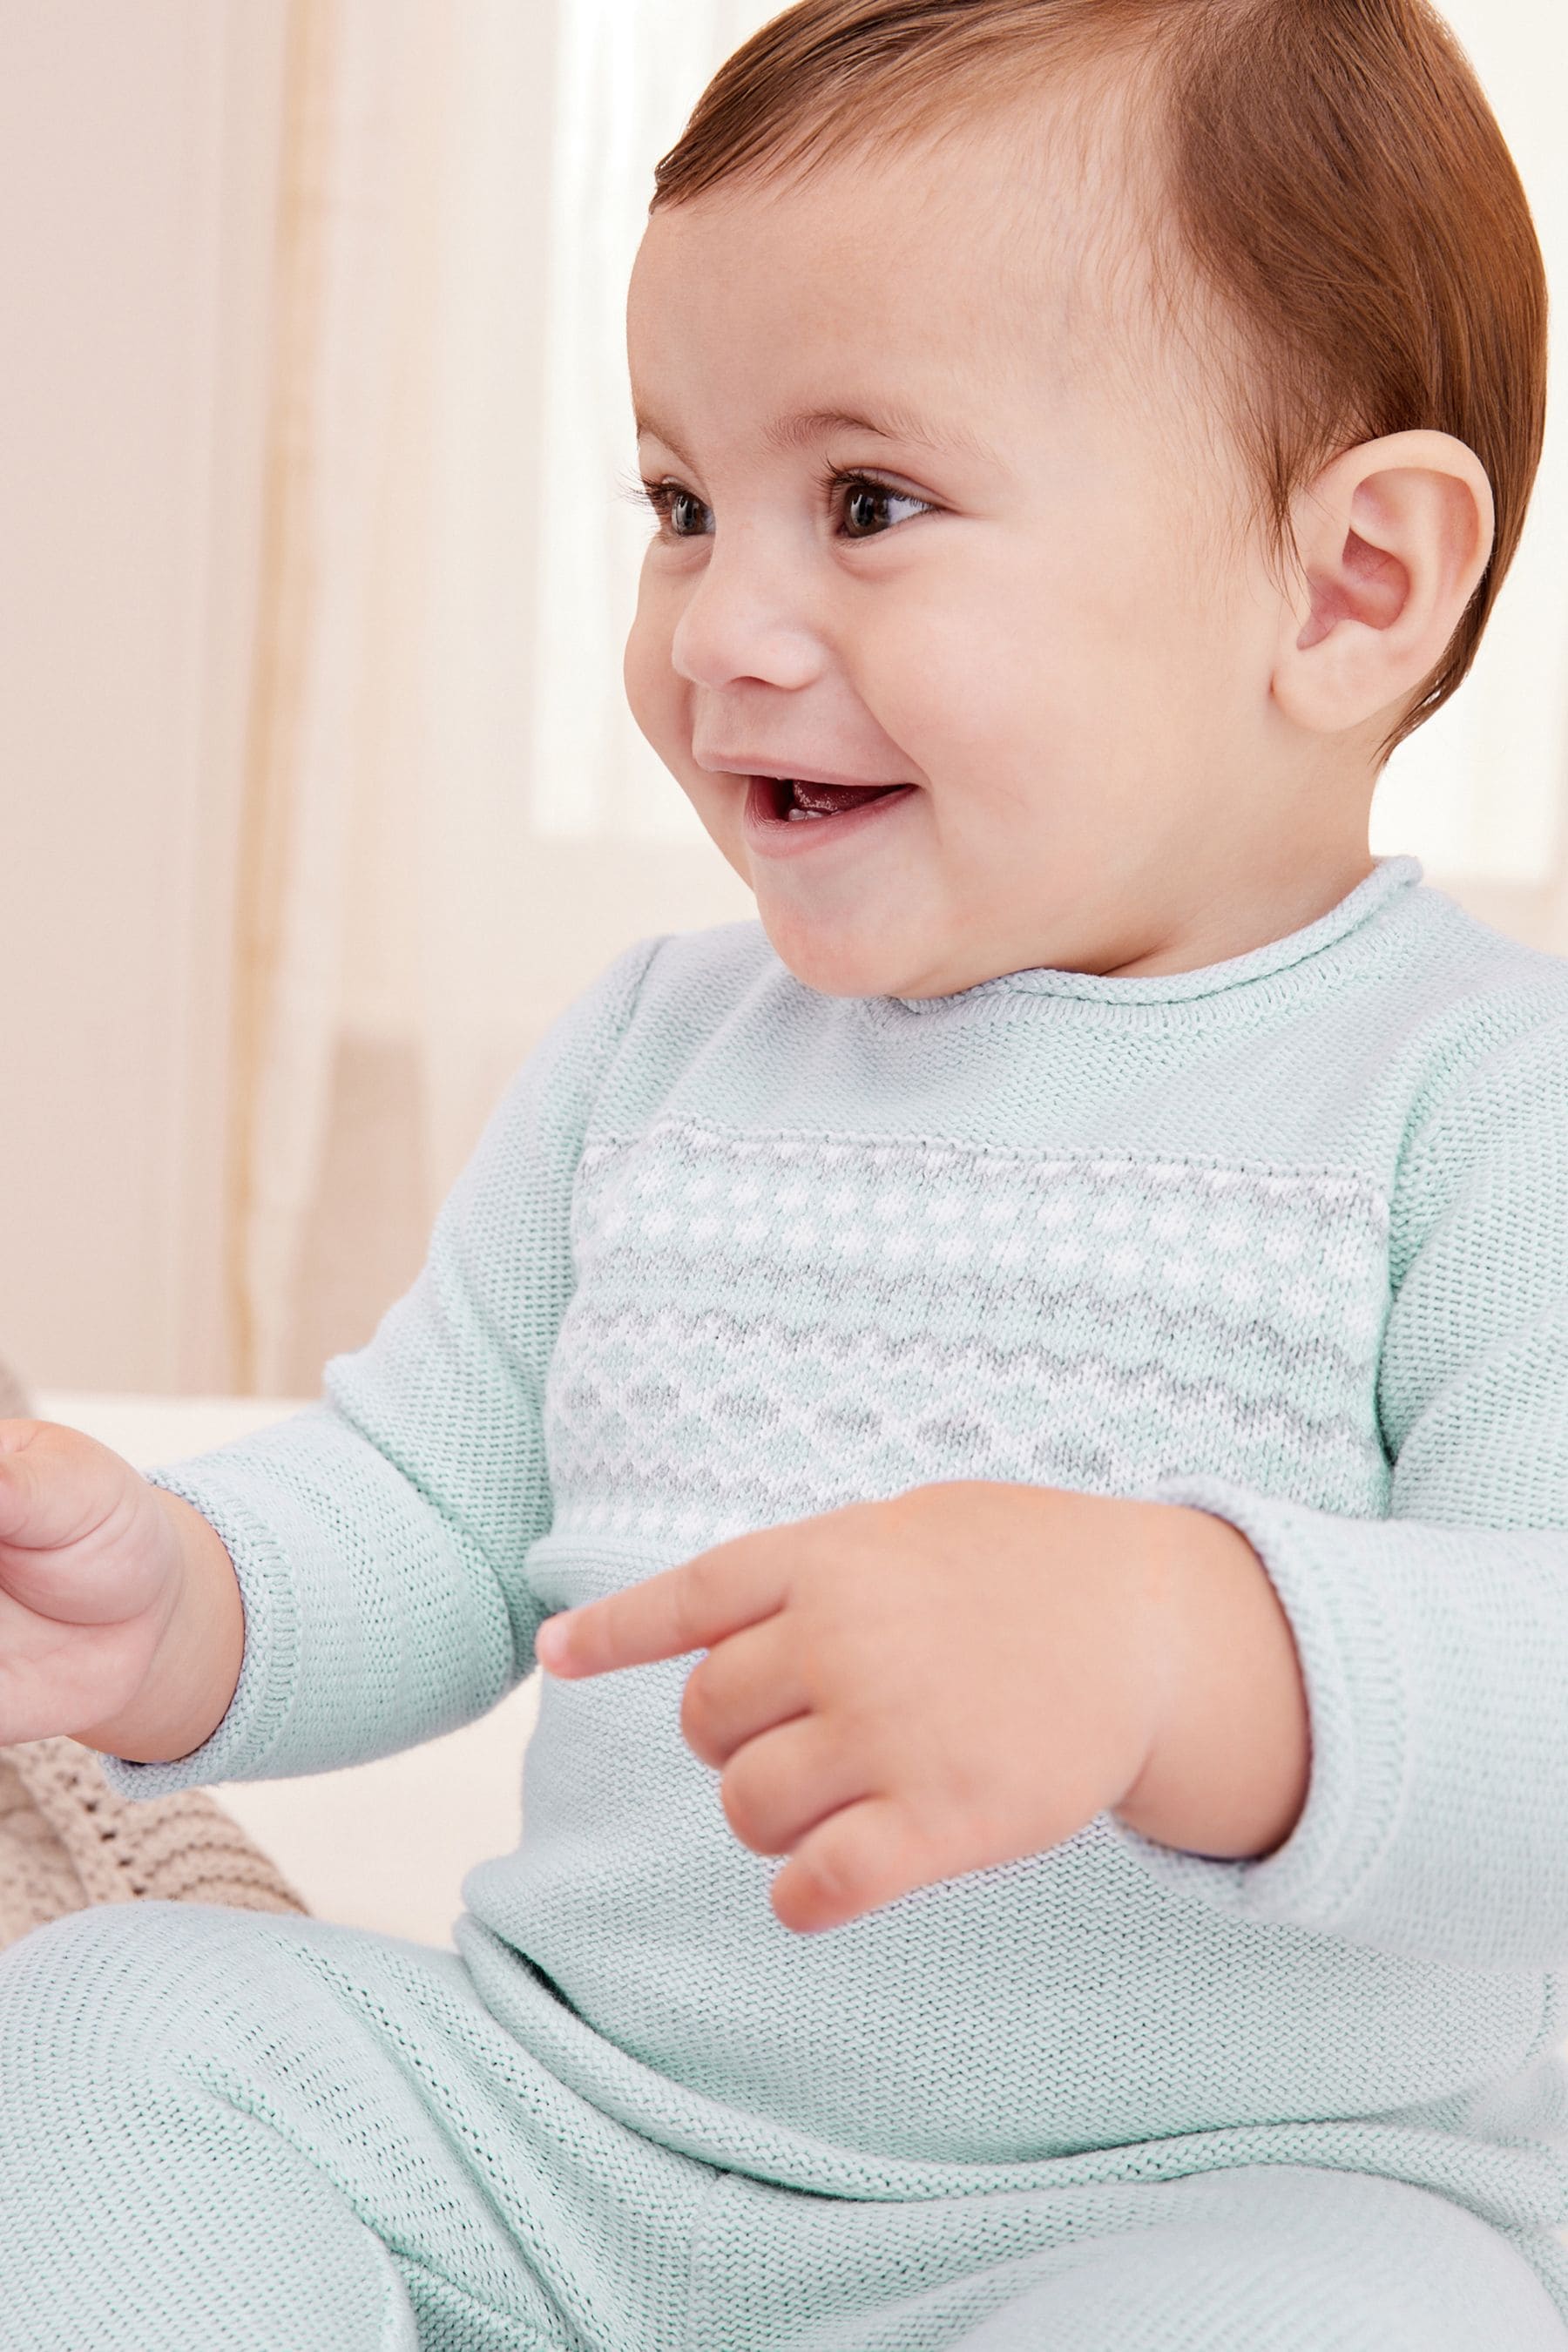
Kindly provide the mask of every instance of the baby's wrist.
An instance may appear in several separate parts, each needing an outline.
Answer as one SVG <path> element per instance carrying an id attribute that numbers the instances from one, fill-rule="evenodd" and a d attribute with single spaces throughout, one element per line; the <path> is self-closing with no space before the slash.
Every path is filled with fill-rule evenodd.
<path id="1" fill-rule="evenodd" d="M 1216 1858 L 1261 1859 L 1289 1838 L 1304 1807 L 1310 1777 L 1310 1717 L 1293 1633 L 1261 1560 L 1239 1530 L 1215 1515 L 1181 1506 L 1149 1505 L 1164 1521 L 1152 1534 L 1158 1548 L 1149 1585 L 1149 1634 L 1159 1654 L 1157 1716 L 1144 1767 L 1113 1812 L 1125 1825 L 1156 1843 Z"/>

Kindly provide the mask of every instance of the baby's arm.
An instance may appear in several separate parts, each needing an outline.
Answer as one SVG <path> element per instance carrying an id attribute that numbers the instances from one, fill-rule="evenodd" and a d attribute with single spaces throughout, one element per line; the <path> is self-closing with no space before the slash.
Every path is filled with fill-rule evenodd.
<path id="1" fill-rule="evenodd" d="M 627 949 L 558 1020 L 513 1081 L 437 1218 L 424 1271 L 363 1348 L 327 1363 L 321 1398 L 279 1424 L 151 1474 L 153 1484 L 195 1507 L 227 1547 L 244 1604 L 245 1650 L 231 1703 L 207 1739 L 173 1763 L 105 1754 L 105 1776 L 125 1795 L 151 1798 L 188 1785 L 305 1774 L 370 1759 L 416 1745 L 488 1712 L 529 1670 L 539 1611 L 521 1574 L 525 1556 L 552 1517 L 542 1425 L 545 1372 L 573 1284 L 570 1215 L 574 1177 L 598 1085 L 628 1024 L 658 939 Z"/>
<path id="2" fill-rule="evenodd" d="M 1405 1154 L 1393 1212 L 1393 1300 L 1379 1373 L 1380 1412 L 1394 1465 L 1390 1518 L 1341 1517 L 1205 1477 L 1163 1481 L 1151 1495 L 1228 1517 L 1262 1559 L 1291 1622 L 1310 1700 L 1313 1759 L 1307 1805 L 1293 1834 L 1274 1855 L 1235 1863 L 1171 1851 L 1118 1829 L 1149 1870 L 1183 1892 L 1239 1916 L 1325 1931 L 1395 1955 L 1477 1966 L 1551 1967 L 1568 1963 L 1568 1024 L 1556 1018 L 1474 1066 L 1433 1112 Z"/>

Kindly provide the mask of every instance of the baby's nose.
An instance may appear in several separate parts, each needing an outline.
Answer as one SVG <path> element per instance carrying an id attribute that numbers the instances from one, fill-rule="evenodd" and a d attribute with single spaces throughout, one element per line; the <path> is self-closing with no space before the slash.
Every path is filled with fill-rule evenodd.
<path id="1" fill-rule="evenodd" d="M 675 671 L 692 684 L 716 691 L 752 681 L 795 690 L 821 677 L 826 652 L 800 593 L 777 571 L 740 556 L 721 557 L 717 543 L 706 564 L 689 584 L 672 638 L 670 656 Z"/>

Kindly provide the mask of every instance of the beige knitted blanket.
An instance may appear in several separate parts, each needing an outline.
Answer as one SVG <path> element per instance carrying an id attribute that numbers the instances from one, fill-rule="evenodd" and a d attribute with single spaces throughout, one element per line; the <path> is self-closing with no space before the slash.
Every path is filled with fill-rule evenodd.
<path id="1" fill-rule="evenodd" d="M 142 1801 L 123 1798 L 108 1785 L 93 1750 L 67 1736 L 0 1747 L 0 1948 L 60 1915 L 97 1904 L 145 1899 L 181 1900 L 308 1916 L 307 1905 L 230 1815 L 205 1791 L 192 1790 Z M 0 1360 L 0 1419 L 28 1416 L 30 1407 L 24 1387 Z"/>
<path id="2" fill-rule="evenodd" d="M 249 1909 L 307 1914 L 309 1908 L 271 1862 L 211 1796 L 197 1789 L 144 1801 L 125 1800 L 109 1787 L 98 1765 L 96 1751 L 60 1736 L 0 1748 L 0 1948 L 71 1909 L 142 1898 L 201 1902 Z"/>

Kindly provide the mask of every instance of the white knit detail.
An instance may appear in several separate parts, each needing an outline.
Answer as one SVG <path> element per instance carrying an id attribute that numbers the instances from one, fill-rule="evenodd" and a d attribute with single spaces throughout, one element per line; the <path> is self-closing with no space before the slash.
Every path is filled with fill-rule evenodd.
<path id="1" fill-rule="evenodd" d="M 663 1118 L 639 1136 L 596 1139 L 583 1155 L 573 1219 L 577 1288 L 563 1322 L 548 1381 L 545 1424 L 557 1527 L 699 1543 L 941 1479 L 980 1477 L 1124 1493 L 1202 1466 L 1367 1516 L 1384 1507 L 1388 1473 L 1374 1412 L 1388 1223 L 1385 1201 L 1358 1174 L 1143 1159 L 1044 1155 L 927 1139 L 732 1133 L 692 1118 Z"/>

